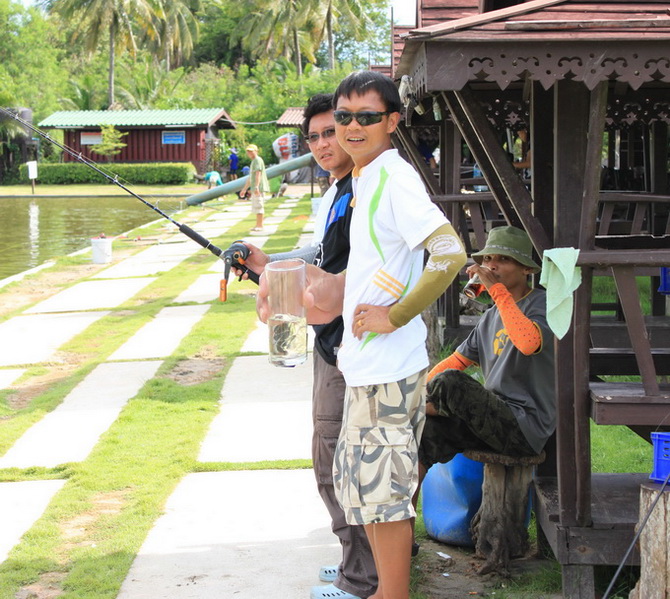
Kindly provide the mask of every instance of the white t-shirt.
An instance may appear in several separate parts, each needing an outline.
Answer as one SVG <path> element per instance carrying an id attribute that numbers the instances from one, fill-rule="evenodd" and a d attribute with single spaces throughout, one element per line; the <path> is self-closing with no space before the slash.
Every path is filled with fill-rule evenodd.
<path id="1" fill-rule="evenodd" d="M 419 176 L 412 166 L 399 156 L 397 150 L 387 150 L 360 171 L 353 181 L 355 207 L 353 211 L 350 234 L 351 251 L 347 268 L 343 313 L 344 325 L 343 343 L 338 355 L 338 365 L 349 386 L 362 386 L 398 381 L 427 367 L 429 363 L 425 344 L 426 328 L 420 315 L 393 333 L 384 335 L 366 333 L 360 341 L 351 332 L 354 311 L 359 304 L 390 305 L 404 297 L 416 284 L 422 273 L 424 250 L 422 243 L 429 235 L 448 221 L 436 205 L 432 203 Z"/>

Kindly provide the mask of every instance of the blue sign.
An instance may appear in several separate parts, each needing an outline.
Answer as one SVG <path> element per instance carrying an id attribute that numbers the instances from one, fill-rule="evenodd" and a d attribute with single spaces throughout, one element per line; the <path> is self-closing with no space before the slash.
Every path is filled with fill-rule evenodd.
<path id="1" fill-rule="evenodd" d="M 181 145 L 185 144 L 185 131 L 162 131 L 162 145 Z"/>

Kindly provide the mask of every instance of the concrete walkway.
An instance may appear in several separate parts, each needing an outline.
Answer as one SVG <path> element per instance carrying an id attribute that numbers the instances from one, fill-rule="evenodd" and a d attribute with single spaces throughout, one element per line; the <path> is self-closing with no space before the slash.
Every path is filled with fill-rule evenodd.
<path id="1" fill-rule="evenodd" d="M 311 469 L 293 470 L 257 470 L 190 474 L 183 478 L 146 539 L 120 591 L 119 599 L 177 599 L 214 597 L 304 599 L 318 582 L 319 566 L 337 562 L 339 551 L 327 513 L 317 493 Z M 0 459 L 0 468 L 50 467 L 84 460 L 124 406 L 156 372 L 163 358 L 168 357 L 205 313 L 216 296 L 223 263 L 217 260 L 210 269 L 150 321 L 71 391 L 62 404 L 33 426 Z M 259 322 L 241 350 L 247 353 L 233 362 L 220 395 L 220 410 L 202 443 L 199 462 L 246 462 L 311 458 L 311 361 L 290 370 L 269 365 L 267 354 L 267 328 Z M 61 346 L 200 248 L 177 236 L 100 271 L 96 276 L 59 293 L 0 325 L 0 339 L 7 340 L 0 347 L 0 380 L 0 388 L 9 388 L 25 371 L 25 366 L 57 361 Z M 0 562 L 40 515 L 65 481 L 0 483 Z M 239 202 L 225 214 L 217 213 L 193 227 L 207 236 L 221 235 L 249 214 L 249 203 Z M 298 201 L 290 200 L 266 218 L 265 234 L 245 238 L 261 247 Z M 306 243 L 312 230 L 309 223 L 300 243 Z M 250 372 L 262 384 L 249 387 Z"/>
<path id="2" fill-rule="evenodd" d="M 161 363 L 159 360 L 158 361 L 109 363 L 101 364 L 70 392 L 62 403 L 28 430 L 0 460 L 0 468 L 54 467 L 64 463 L 84 461 L 101 436 L 114 421 L 129 398 L 135 396 L 141 387 L 153 377 Z"/>
<path id="3" fill-rule="evenodd" d="M 257 599 L 265 597 L 275 599 L 308 599 L 311 586 L 320 584 L 317 576 L 320 565 L 336 563 L 339 551 L 329 527 L 328 515 L 318 494 L 311 469 L 204 473 L 186 475 L 168 502 L 165 515 L 158 520 L 143 545 L 121 589 L 118 599 Z"/>
<path id="4" fill-rule="evenodd" d="M 55 493 L 66 483 L 61 480 L 48 480 L 46 481 L 30 481 L 7 483 L 0 483 L 0 563 L 8 557 L 9 552 L 23 535 L 32 525 L 42 513 Z"/>

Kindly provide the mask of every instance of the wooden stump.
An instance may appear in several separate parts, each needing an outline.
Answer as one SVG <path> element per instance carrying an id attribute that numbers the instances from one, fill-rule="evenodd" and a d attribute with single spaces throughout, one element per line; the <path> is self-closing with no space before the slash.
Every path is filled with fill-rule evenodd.
<path id="1" fill-rule="evenodd" d="M 524 556 L 530 546 L 526 522 L 530 484 L 532 480 L 534 466 L 544 461 L 545 455 L 543 451 L 539 456 L 523 457 L 518 458 L 485 451 L 468 450 L 463 453 L 467 458 L 484 463 L 484 478 L 482 488 L 482 504 L 470 523 L 470 532 L 475 544 L 475 555 L 487 561 L 478 571 L 479 575 L 495 571 L 508 576 L 508 565 L 511 558 Z"/>
<path id="2" fill-rule="evenodd" d="M 629 599 L 667 599 L 670 595 L 670 489 L 666 489 L 651 513 L 639 538 L 641 568 L 641 575 L 635 587 L 629 595 Z M 638 527 L 643 520 L 657 496 L 662 485 L 650 482 L 641 485 L 640 496 L 640 506 Z"/>

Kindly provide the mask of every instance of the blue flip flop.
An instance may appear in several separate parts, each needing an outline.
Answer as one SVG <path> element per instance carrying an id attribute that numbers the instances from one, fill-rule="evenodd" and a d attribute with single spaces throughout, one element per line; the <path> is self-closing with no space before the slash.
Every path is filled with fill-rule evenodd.
<path id="1" fill-rule="evenodd" d="M 337 588 L 332 584 L 322 586 L 315 586 L 311 588 L 310 599 L 360 599 L 360 598 L 347 592 Z"/>
<path id="2" fill-rule="evenodd" d="M 339 570 L 339 566 L 336 565 L 332 566 L 324 566 L 320 568 L 319 575 L 319 579 L 324 582 L 333 582 L 336 578 Z"/>

